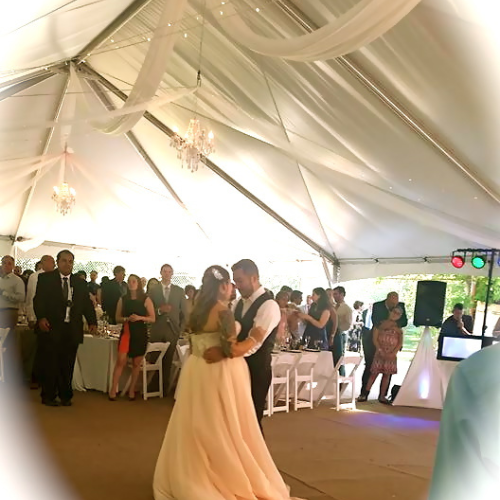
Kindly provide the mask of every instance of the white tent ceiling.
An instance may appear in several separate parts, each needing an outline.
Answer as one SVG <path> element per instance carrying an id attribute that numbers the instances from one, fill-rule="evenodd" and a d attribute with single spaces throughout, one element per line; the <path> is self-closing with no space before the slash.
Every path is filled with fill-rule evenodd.
<path id="1" fill-rule="evenodd" d="M 371 45 L 340 59 L 314 63 L 291 62 L 254 54 L 223 34 L 217 22 L 218 11 L 209 12 L 203 29 L 202 2 L 190 0 L 182 22 L 182 33 L 158 94 L 169 88 L 195 85 L 202 32 L 202 86 L 198 94 L 198 115 L 215 134 L 217 151 L 209 158 L 225 174 L 226 180 L 205 167 L 193 174 L 181 168 L 167 136 L 143 118 L 132 132 L 158 170 L 154 172 L 125 137 L 114 138 L 98 134 L 84 120 L 73 126 L 68 142 L 79 166 L 68 173 L 68 181 L 77 190 L 77 204 L 69 217 L 56 215 L 50 197 L 52 186 L 58 182 L 58 168 L 51 169 L 31 190 L 33 172 L 12 177 L 12 170 L 0 173 L 8 188 L 1 190 L 0 234 L 104 249 L 195 258 L 229 260 L 244 256 L 274 260 L 315 259 L 319 250 L 340 260 L 342 279 L 425 270 L 424 257 L 445 256 L 458 247 L 500 247 L 500 158 L 496 137 L 500 115 L 495 105 L 499 80 L 498 41 L 492 19 L 496 2 L 485 0 L 424 0 L 394 28 Z M 0 77 L 7 96 L 11 83 L 22 81 L 26 73 L 52 75 L 52 64 L 81 55 L 81 73 L 88 67 L 127 95 L 145 58 L 148 42 L 164 1 L 85 0 L 29 2 L 15 2 L 0 23 Z M 0 161 L 42 155 L 49 129 L 41 127 L 19 128 L 18 124 L 39 124 L 52 120 L 66 88 L 67 67 L 56 67 L 54 75 L 1 101 Z M 358 0 L 300 2 L 280 0 L 232 0 L 255 30 L 268 36 L 293 36 L 323 25 L 355 4 Z M 194 111 L 195 98 L 191 96 L 150 111 L 164 126 L 184 130 Z M 227 182 L 227 175 L 295 229 L 295 235 Z M 56 128 L 45 152 L 56 154 L 62 151 L 60 126 Z M 87 45 L 111 23 L 114 27 L 87 56 Z M 386 266 L 360 265 L 379 259 L 396 259 Z M 104 109 L 87 86 L 94 112 Z M 107 97 L 117 106 L 122 102 L 106 89 Z M 69 105 L 67 97 L 62 102 L 61 117 Z"/>

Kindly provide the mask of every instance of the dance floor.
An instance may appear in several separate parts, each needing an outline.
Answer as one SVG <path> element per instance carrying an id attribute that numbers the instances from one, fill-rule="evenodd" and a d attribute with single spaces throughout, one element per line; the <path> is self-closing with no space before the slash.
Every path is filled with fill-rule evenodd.
<path id="1" fill-rule="evenodd" d="M 275 460 L 286 481 L 292 488 L 292 495 L 311 500 L 388 500 L 392 499 L 419 500 L 425 499 L 431 473 L 439 426 L 440 411 L 419 409 L 385 407 L 374 400 L 359 406 L 357 411 L 333 411 L 328 401 L 315 410 L 304 409 L 288 414 L 280 413 L 265 421 L 266 439 Z M 154 467 L 172 406 L 171 399 L 128 402 L 125 398 L 112 404 L 103 394 L 94 392 L 76 393 L 72 408 L 53 408 L 41 406 L 32 391 L 29 408 L 53 458 L 81 500 L 108 500 L 113 497 L 122 500 L 152 500 L 151 484 Z"/>

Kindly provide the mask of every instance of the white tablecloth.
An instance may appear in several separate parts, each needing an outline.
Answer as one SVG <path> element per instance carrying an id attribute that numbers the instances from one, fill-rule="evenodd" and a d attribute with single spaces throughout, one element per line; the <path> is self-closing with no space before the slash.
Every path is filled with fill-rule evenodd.
<path id="1" fill-rule="evenodd" d="M 73 379 L 73 389 L 80 391 L 84 391 L 88 389 L 96 390 L 107 393 L 112 381 L 112 374 L 115 366 L 118 344 L 118 339 L 107 339 L 85 335 L 83 344 L 80 345 L 77 354 Z"/>
<path id="2" fill-rule="evenodd" d="M 332 375 L 334 369 L 332 352 L 326 351 L 321 351 L 313 370 L 313 375 L 315 383 L 313 389 L 313 397 L 315 402 L 321 398 L 325 391 L 325 385 Z M 309 390 L 306 386 L 299 394 L 299 399 L 309 399 Z M 297 357 L 301 356 L 301 353 L 290 353 Z M 279 352 L 278 354 L 273 354 L 273 356 L 279 356 Z"/>

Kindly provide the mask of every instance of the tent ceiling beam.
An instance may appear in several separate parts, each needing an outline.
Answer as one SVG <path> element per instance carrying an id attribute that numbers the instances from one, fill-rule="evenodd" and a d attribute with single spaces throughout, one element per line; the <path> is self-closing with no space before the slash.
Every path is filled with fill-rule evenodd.
<path id="1" fill-rule="evenodd" d="M 500 203 L 500 194 L 490 187 L 487 182 L 483 179 L 465 162 L 457 156 L 455 152 L 445 145 L 442 139 L 438 138 L 435 133 L 430 132 L 413 117 L 409 111 L 404 109 L 394 98 L 390 97 L 380 84 L 348 56 L 340 56 L 334 60 L 383 103 L 410 128 L 420 136 L 425 142 L 433 147 L 442 156 L 448 161 L 461 170 L 463 174 L 476 184 L 479 187 L 491 198 L 498 203 Z M 310 19 L 291 0 L 276 0 L 276 6 L 286 13 L 289 17 L 300 25 L 305 31 L 311 32 L 320 28 Z"/>
<path id="2" fill-rule="evenodd" d="M 36 187 L 38 178 L 40 174 L 40 169 L 37 169 L 33 177 L 33 182 L 27 196 L 27 198 L 18 223 L 16 232 L 14 237 L 16 242 L 22 227 L 22 225 L 30 206 Z M 62 110 L 64 101 L 69 84 L 70 78 L 68 71 L 68 75 L 55 110 L 53 121 L 56 123 Z M 56 126 L 51 127 L 47 133 L 41 155 L 46 155 L 55 132 Z"/>
<path id="3" fill-rule="evenodd" d="M 74 59 L 77 64 L 79 64 L 95 50 L 101 46 L 105 41 L 119 30 L 141 10 L 149 4 L 152 0 L 136 0 L 130 5 L 99 34 L 82 49 Z"/>
<path id="4" fill-rule="evenodd" d="M 333 265 L 338 265 L 338 258 L 325 250 L 319 245 L 292 225 L 253 194 L 235 180 L 213 162 L 207 158 L 203 158 L 202 161 L 209 169 L 220 177 L 278 222 L 316 251 L 330 261 Z M 91 76 L 96 78 L 102 85 L 123 101 L 127 99 L 126 94 L 121 91 L 105 78 L 96 71 L 87 63 L 83 63 L 78 67 L 83 67 Z M 153 115 L 146 110 L 144 117 L 159 130 L 170 138 L 175 135 L 173 131 Z"/>
<path id="5" fill-rule="evenodd" d="M 37 72 L 32 75 L 28 77 L 24 76 L 24 78 L 16 83 L 7 82 L 8 87 L 1 91 L 0 92 L 0 102 L 18 93 L 28 89 L 46 80 L 55 74 L 47 70 L 42 72 Z"/>
<path id="6" fill-rule="evenodd" d="M 134 133 L 131 131 L 125 134 L 126 137 L 136 151 L 151 169 L 160 181 L 175 200 L 184 210 L 188 211 L 187 207 L 152 159 L 139 141 Z M 109 98 L 96 81 L 91 80 L 87 80 L 87 83 L 101 103 L 109 110 L 115 110 L 116 108 Z"/>

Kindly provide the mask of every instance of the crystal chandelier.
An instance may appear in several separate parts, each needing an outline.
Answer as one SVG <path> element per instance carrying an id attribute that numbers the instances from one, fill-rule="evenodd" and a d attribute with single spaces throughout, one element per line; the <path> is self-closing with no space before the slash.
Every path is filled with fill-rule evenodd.
<path id="1" fill-rule="evenodd" d="M 207 132 L 202 128 L 198 118 L 191 119 L 186 133 L 182 139 L 178 134 L 178 129 L 174 129 L 174 135 L 172 136 L 170 145 L 177 150 L 177 157 L 182 161 L 182 166 L 186 165 L 188 169 L 194 172 L 198 170 L 198 166 L 201 159 L 207 157 L 215 151 L 214 144 L 214 135 L 212 131 Z"/>
<path id="2" fill-rule="evenodd" d="M 53 188 L 54 192 L 53 193 L 52 198 L 56 204 L 56 210 L 64 216 L 70 212 L 75 203 L 76 199 L 76 191 L 70 187 L 68 183 L 62 182 L 60 186 L 54 186 Z"/>

